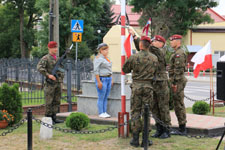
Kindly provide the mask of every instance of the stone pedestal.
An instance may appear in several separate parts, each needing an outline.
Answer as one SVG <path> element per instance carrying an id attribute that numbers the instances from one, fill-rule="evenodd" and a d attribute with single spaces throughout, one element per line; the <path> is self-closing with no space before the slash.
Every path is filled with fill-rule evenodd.
<path id="1" fill-rule="evenodd" d="M 95 78 L 93 74 L 92 76 L 92 80 L 86 80 L 82 81 L 82 95 L 78 95 L 77 104 L 77 110 L 78 112 L 82 112 L 88 115 L 98 115 L 97 102 L 98 98 L 97 94 L 97 90 L 95 84 Z M 118 112 L 121 112 L 121 76 L 120 72 L 114 72 L 113 74 L 113 78 L 114 84 L 111 90 L 109 97 L 108 96 L 107 113 L 109 113 L 112 117 L 116 117 L 118 116 Z M 131 75 L 127 75 L 126 78 L 125 88 L 126 102 L 126 111 L 129 112 L 130 110 L 130 97 L 131 93 L 130 86 L 130 82 L 129 83 L 126 81 L 130 81 L 130 76 Z"/>

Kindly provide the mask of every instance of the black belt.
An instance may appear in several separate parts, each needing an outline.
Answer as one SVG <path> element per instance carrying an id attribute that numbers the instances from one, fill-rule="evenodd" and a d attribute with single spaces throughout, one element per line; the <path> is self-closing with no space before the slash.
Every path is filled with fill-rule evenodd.
<path id="1" fill-rule="evenodd" d="M 110 75 L 100 76 L 101 77 L 111 77 L 111 73 Z"/>

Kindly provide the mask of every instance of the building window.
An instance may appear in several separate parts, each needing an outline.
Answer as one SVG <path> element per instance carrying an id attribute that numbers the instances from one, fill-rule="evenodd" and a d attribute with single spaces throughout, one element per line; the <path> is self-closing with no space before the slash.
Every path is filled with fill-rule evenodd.
<path id="1" fill-rule="evenodd" d="M 215 51 L 214 54 L 219 54 L 220 58 L 221 57 L 225 54 L 225 51 Z"/>

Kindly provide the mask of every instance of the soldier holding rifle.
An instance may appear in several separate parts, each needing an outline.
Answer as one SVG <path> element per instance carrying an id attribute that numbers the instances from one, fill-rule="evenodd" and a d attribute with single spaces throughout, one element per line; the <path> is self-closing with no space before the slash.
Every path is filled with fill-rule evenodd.
<path id="1" fill-rule="evenodd" d="M 50 41 L 48 44 L 48 48 L 49 52 L 48 54 L 42 57 L 37 66 L 38 71 L 47 78 L 44 85 L 44 89 L 46 105 L 45 116 L 47 117 L 51 117 L 53 121 L 53 123 L 61 123 L 64 121 L 56 119 L 56 114 L 60 112 L 60 105 L 61 93 L 62 89 L 61 88 L 61 84 L 63 81 L 64 73 L 61 71 L 57 71 L 56 74 L 58 75 L 53 75 L 52 72 L 56 64 L 59 59 L 57 56 L 58 47 L 56 42 L 54 41 Z M 50 80 L 52 82 L 46 82 L 46 81 Z"/>

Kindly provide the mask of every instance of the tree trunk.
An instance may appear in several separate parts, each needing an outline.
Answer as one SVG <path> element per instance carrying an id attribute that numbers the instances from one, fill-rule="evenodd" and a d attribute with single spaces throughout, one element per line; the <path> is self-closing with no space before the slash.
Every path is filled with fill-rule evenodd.
<path id="1" fill-rule="evenodd" d="M 20 20 L 20 44 L 21 54 L 21 58 L 26 58 L 26 49 L 24 39 L 24 34 L 23 30 L 24 26 L 24 11 L 22 8 L 19 12 Z"/>

